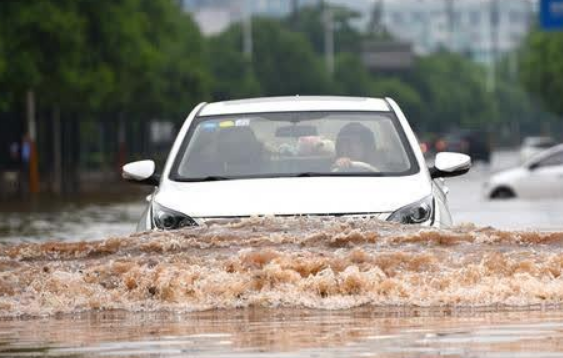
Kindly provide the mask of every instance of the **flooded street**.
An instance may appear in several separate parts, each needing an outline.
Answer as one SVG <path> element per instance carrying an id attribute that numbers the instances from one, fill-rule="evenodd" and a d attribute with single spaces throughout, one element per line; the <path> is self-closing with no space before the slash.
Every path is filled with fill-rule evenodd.
<path id="1" fill-rule="evenodd" d="M 459 226 L 446 230 L 422 229 L 366 220 L 326 219 L 251 219 L 236 223 L 216 223 L 207 228 L 193 228 L 174 233 L 125 234 L 132 231 L 143 207 L 141 201 L 61 206 L 60 212 L 3 215 L 0 224 L 4 244 L 0 248 L 0 357 L 172 356 L 241 357 L 558 357 L 563 356 L 563 219 L 562 200 L 487 202 L 480 197 L 481 187 L 488 174 L 518 161 L 514 152 L 497 153 L 492 168 L 477 166 L 469 176 L 449 181 L 452 214 Z M 93 240 L 112 236 L 106 241 Z"/>
<path id="2" fill-rule="evenodd" d="M 0 244 L 7 243 L 58 241 L 70 241 L 97 240 L 106 238 L 110 236 L 118 236 L 130 234 L 134 229 L 143 209 L 143 195 L 128 196 L 102 200 L 96 198 L 77 202 L 68 200 L 62 200 L 52 204 L 52 198 L 42 198 L 37 202 L 13 207 L 10 203 L 0 206 Z"/>
<path id="3" fill-rule="evenodd" d="M 80 315 L 55 319 L 44 319 L 33 322 L 17 320 L 3 323 L 0 332 L 0 342 L 11 342 L 9 347 L 3 346 L 2 357 L 106 357 L 110 356 L 153 357 L 353 357 L 385 357 L 392 358 L 417 357 L 561 357 L 563 333 L 563 315 L 559 312 L 481 313 L 461 315 L 428 312 L 383 314 L 364 309 L 348 311 L 322 311 L 278 309 L 274 310 L 253 309 L 230 311 L 213 311 L 196 314 L 179 315 L 166 313 L 148 314 L 134 314 L 119 312 Z"/>
<path id="4" fill-rule="evenodd" d="M 563 0 L 214 0 L 0 1 L 0 338 L 0 358 L 90 357 L 327 358 L 524 358 L 563 357 L 563 52 Z"/>
<path id="5" fill-rule="evenodd" d="M 478 226 L 492 226 L 496 228 L 526 230 L 563 230 L 563 202 L 561 198 L 535 200 L 523 200 L 519 199 L 504 201 L 493 201 L 485 200 L 482 195 L 483 185 L 490 175 L 502 170 L 513 167 L 519 164 L 519 158 L 517 153 L 511 151 L 495 152 L 490 167 L 477 163 L 467 175 L 447 180 L 447 184 L 450 189 L 449 204 L 455 223 L 473 223 Z"/>

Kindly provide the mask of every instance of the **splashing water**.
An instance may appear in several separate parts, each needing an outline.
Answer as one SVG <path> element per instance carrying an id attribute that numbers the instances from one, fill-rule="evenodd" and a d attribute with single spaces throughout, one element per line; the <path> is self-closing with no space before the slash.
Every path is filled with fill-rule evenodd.
<path id="1" fill-rule="evenodd" d="M 454 309 L 508 309 L 538 305 L 542 307 L 558 306 L 563 301 L 562 256 L 563 233 L 513 232 L 467 226 L 444 230 L 399 225 L 366 219 L 291 218 L 252 218 L 234 222 L 210 222 L 207 226 L 171 232 L 149 232 L 95 242 L 29 244 L 0 246 L 0 316 L 47 315 L 95 310 L 160 311 L 180 312 L 241 307 L 286 307 L 328 309 L 340 309 L 363 306 L 374 306 L 384 309 L 418 307 L 448 307 Z"/>

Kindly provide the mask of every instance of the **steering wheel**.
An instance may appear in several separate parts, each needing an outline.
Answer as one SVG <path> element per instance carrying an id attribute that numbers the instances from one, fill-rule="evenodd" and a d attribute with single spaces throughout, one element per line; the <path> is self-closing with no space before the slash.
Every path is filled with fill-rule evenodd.
<path id="1" fill-rule="evenodd" d="M 378 172 L 379 170 L 373 166 L 367 163 L 358 161 L 352 161 L 350 166 L 345 168 L 339 167 L 335 167 L 330 171 L 337 173 L 361 172 Z"/>

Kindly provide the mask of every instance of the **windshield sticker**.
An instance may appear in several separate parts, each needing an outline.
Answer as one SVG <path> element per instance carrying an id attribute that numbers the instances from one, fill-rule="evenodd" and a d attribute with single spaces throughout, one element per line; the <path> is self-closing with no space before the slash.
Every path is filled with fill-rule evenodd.
<path id="1" fill-rule="evenodd" d="M 203 123 L 202 126 L 203 130 L 208 131 L 212 131 L 216 130 L 217 126 L 217 123 L 215 122 L 205 122 L 207 123 Z"/>
<path id="2" fill-rule="evenodd" d="M 235 121 L 235 126 L 239 127 L 240 126 L 249 126 L 250 124 L 250 119 L 239 119 Z"/>
<path id="3" fill-rule="evenodd" d="M 224 121 L 219 124 L 220 129 L 221 128 L 225 128 L 232 127 L 235 125 L 233 121 Z"/>

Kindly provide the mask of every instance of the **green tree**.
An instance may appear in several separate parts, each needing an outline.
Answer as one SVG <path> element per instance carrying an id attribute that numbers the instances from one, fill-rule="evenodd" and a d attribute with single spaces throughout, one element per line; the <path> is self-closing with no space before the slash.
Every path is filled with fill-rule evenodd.
<path id="1" fill-rule="evenodd" d="M 520 76 L 521 80 L 528 92 L 536 96 L 550 109 L 559 115 L 563 115 L 563 102 L 560 97 L 563 92 L 563 33 L 533 31 L 527 38 L 520 61 Z"/>
<path id="2" fill-rule="evenodd" d="M 357 55 L 352 53 L 344 53 L 337 56 L 335 67 L 334 79 L 338 88 L 338 92 L 343 95 L 360 96 L 369 96 L 371 93 L 372 84 L 373 80 L 372 76 Z"/>
<path id="3" fill-rule="evenodd" d="M 135 106 L 137 116 L 166 117 L 178 120 L 183 120 L 190 109 L 199 102 L 208 96 L 210 79 L 204 54 L 206 46 L 197 26 L 189 15 L 179 11 L 177 7 L 172 6 L 170 0 L 142 0 L 142 10 L 149 22 L 147 35 L 154 50 L 152 66 L 145 69 L 145 73 L 142 79 L 143 82 L 134 95 L 140 103 Z"/>
<path id="4" fill-rule="evenodd" d="M 41 118 L 52 117 L 52 133 L 46 133 L 45 119 L 41 122 L 43 136 L 40 140 L 44 148 L 54 145 L 56 154 L 62 126 L 71 129 L 75 139 L 80 133 L 78 124 L 88 120 L 113 126 L 113 122 L 120 122 L 119 131 L 114 127 L 107 132 L 113 135 L 124 132 L 126 122 L 159 117 L 183 119 L 193 105 L 208 95 L 209 76 L 203 56 L 204 43 L 197 27 L 189 16 L 181 11 L 175 2 L 168 0 L 119 0 L 98 2 L 89 0 L 43 0 L 34 2 L 18 1 L 0 1 L 0 89 L 4 92 L 2 98 L 9 106 L 8 111 L 21 110 L 25 92 L 34 91 L 39 104 L 38 108 Z M 74 154 L 71 162 L 75 163 L 80 148 L 73 147 L 62 152 Z M 109 148 L 112 138 L 105 138 L 106 143 Z M 18 101 L 6 101 L 11 95 Z M 55 156 L 55 163 L 63 161 Z M 76 147 L 83 141 L 75 140 Z M 22 112 L 18 117 L 25 118 Z"/>
<path id="5" fill-rule="evenodd" d="M 253 32 L 254 50 L 251 63 L 261 88 L 262 94 L 267 96 L 278 95 L 294 95 L 329 94 L 334 91 L 334 85 L 324 67 L 321 59 L 314 52 L 311 46 L 304 36 L 286 29 L 281 22 L 271 19 L 255 18 L 253 22 Z M 238 23 L 219 36 L 217 44 L 239 51 L 242 47 L 242 28 Z"/>
<path id="6" fill-rule="evenodd" d="M 212 89 L 212 95 L 215 100 L 222 100 L 258 96 L 261 94 L 261 90 L 260 85 L 252 68 L 251 62 L 244 56 L 240 49 L 228 44 L 226 45 L 222 35 L 210 39 L 207 45 L 207 58 L 210 72 L 213 74 Z"/>
<path id="7" fill-rule="evenodd" d="M 143 87 L 147 85 L 147 81 L 158 64 L 159 56 L 157 44 L 159 34 L 152 26 L 152 20 L 159 17 L 157 13 L 153 19 L 145 10 L 146 2 L 139 0 L 124 0 L 104 2 L 94 2 L 86 0 L 82 0 L 81 9 L 81 14 L 85 19 L 87 26 L 86 32 L 89 55 L 83 59 L 84 72 L 89 75 L 86 90 L 95 101 L 90 104 L 103 107 L 105 111 L 117 113 L 128 111 L 129 105 L 144 98 L 138 98 L 138 93 L 143 93 Z M 164 21 L 157 30 L 165 29 L 170 25 Z"/>
<path id="8" fill-rule="evenodd" d="M 5 75 L 6 77 L 6 56 L 4 48 L 4 41 L 1 31 L 0 34 L 0 91 L 5 94 L 4 96 L 0 97 L 0 111 L 8 109 L 8 103 L 9 101 L 6 95 L 7 94 L 9 89 L 6 86 Z"/>
<path id="9" fill-rule="evenodd" d="M 81 80 L 77 65 L 82 55 L 80 51 L 83 41 L 82 34 L 83 22 L 77 14 L 77 4 L 74 0 L 46 1 L 32 2 L 10 1 L 0 2 L 0 35 L 2 39 L 4 54 L 10 54 L 7 60 L 3 81 L 8 90 L 17 96 L 23 98 L 25 91 L 30 90 L 36 91 L 41 99 L 47 101 L 59 101 L 62 97 L 69 102 Z"/>
<path id="10" fill-rule="evenodd" d="M 361 49 L 363 34 L 353 25 L 353 21 L 359 18 L 361 14 L 345 7 L 329 5 L 332 15 L 334 32 L 335 52 L 358 53 Z M 299 16 L 296 21 L 292 17 L 287 18 L 285 22 L 287 27 L 304 35 L 313 47 L 316 53 L 323 54 L 325 50 L 325 32 L 326 16 L 322 6 L 303 7 L 299 12 Z"/>
<path id="11" fill-rule="evenodd" d="M 523 133 L 542 133 L 548 135 L 553 135 L 552 129 L 560 120 L 556 115 L 547 111 L 545 106 L 541 102 L 538 96 L 530 95 L 523 84 L 519 80 L 514 61 L 517 59 L 510 53 L 508 56 L 497 64 L 497 76 L 495 96 L 499 118 L 506 128 L 511 128 L 510 137 Z"/>
<path id="12" fill-rule="evenodd" d="M 446 131 L 455 126 L 474 127 L 487 127 L 495 117 L 495 107 L 490 95 L 486 90 L 484 69 L 459 55 L 442 52 L 437 54 L 422 58 L 417 60 L 412 75 L 407 77 L 406 81 L 418 91 L 424 105 L 421 109 L 421 121 L 428 128 L 440 131 Z"/>
<path id="13" fill-rule="evenodd" d="M 423 116 L 425 109 L 419 94 L 415 88 L 397 78 L 382 78 L 384 79 L 375 80 L 372 85 L 370 95 L 374 97 L 389 97 L 396 101 L 409 119 L 412 125 L 419 129 L 424 125 Z"/>

